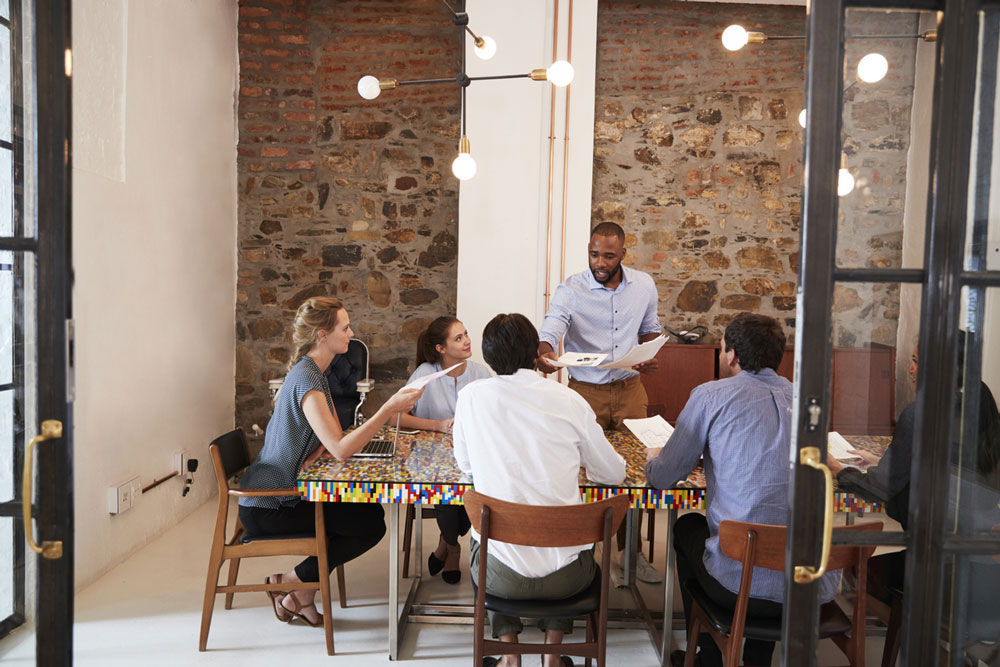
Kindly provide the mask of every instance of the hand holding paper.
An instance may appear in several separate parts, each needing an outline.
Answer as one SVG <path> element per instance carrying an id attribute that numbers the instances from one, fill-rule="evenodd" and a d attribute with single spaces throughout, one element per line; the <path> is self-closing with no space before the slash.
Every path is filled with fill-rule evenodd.
<path id="1" fill-rule="evenodd" d="M 567 352 L 556 359 L 550 359 L 549 363 L 554 366 L 561 367 L 591 367 L 596 366 L 602 362 L 607 356 L 607 354 L 571 352 Z"/>
<path id="2" fill-rule="evenodd" d="M 420 377 L 404 387 L 406 389 L 420 389 L 432 381 L 437 379 L 445 375 L 465 362 L 461 362 L 450 367 L 426 376 Z"/>
<path id="3" fill-rule="evenodd" d="M 653 359 L 666 341 L 666 337 L 661 335 L 650 341 L 636 345 L 624 356 L 620 359 L 609 363 L 603 364 L 598 368 L 607 369 L 630 369 L 634 366 Z"/>

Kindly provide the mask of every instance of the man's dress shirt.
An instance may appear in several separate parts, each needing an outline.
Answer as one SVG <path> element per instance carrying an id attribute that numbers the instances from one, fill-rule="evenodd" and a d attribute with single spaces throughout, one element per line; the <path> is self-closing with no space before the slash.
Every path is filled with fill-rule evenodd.
<path id="1" fill-rule="evenodd" d="M 512 375 L 500 375 L 471 383 L 459 393 L 453 429 L 454 452 L 459 468 L 472 476 L 475 490 L 497 499 L 527 505 L 575 505 L 582 503 L 579 485 L 580 466 L 585 467 L 588 479 L 601 484 L 617 485 L 625 479 L 625 461 L 607 440 L 590 407 L 580 395 L 557 382 L 540 377 L 533 370 L 521 369 Z M 589 545 L 544 548 L 513 545 L 490 540 L 490 554 L 526 578 L 543 577 L 573 562 Z M 472 536 L 479 541 L 479 535 L 473 528 Z"/>
<path id="2" fill-rule="evenodd" d="M 723 555 L 719 546 L 718 527 L 723 519 L 786 526 L 788 507 L 789 457 L 793 387 L 791 383 L 769 368 L 755 373 L 743 371 L 736 376 L 702 384 L 694 389 L 677 420 L 675 430 L 657 457 L 646 464 L 647 482 L 659 489 L 672 488 L 692 470 L 703 455 L 707 489 L 707 517 L 710 533 L 704 556 L 705 570 L 729 590 L 738 593 L 742 564 Z M 784 602 L 784 573 L 755 568 L 750 597 Z M 840 570 L 824 575 L 820 583 L 820 601 L 832 600 L 839 584 Z"/>
<path id="3" fill-rule="evenodd" d="M 539 334 L 539 339 L 558 351 L 559 339 L 564 339 L 565 351 L 602 353 L 608 355 L 603 364 L 620 359 L 636 345 L 639 336 L 662 332 L 657 313 L 658 295 L 654 280 L 647 273 L 622 266 L 622 282 L 614 289 L 609 289 L 597 281 L 590 270 L 572 275 L 557 287 Z M 569 367 L 569 373 L 575 380 L 596 384 L 604 384 L 629 378 L 638 373 L 630 369 L 616 369 L 606 370 L 593 367 Z"/>

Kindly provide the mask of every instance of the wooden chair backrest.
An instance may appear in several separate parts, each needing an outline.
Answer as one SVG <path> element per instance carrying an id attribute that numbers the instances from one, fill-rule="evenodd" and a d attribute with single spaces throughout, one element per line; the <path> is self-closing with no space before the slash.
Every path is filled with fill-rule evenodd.
<path id="1" fill-rule="evenodd" d="M 247 467 L 251 461 L 245 433 L 241 427 L 215 438 L 210 444 L 209 451 L 220 492 L 220 496 L 226 496 L 228 491 L 228 481 L 233 475 Z"/>
<path id="2" fill-rule="evenodd" d="M 612 509 L 612 535 L 617 530 L 628 508 L 629 500 L 628 495 L 618 495 L 598 502 L 561 506 L 541 506 L 518 504 L 496 499 L 469 489 L 463 496 L 463 501 L 473 527 L 481 534 L 483 508 L 489 508 L 489 521 L 488 538 L 515 545 L 546 547 L 565 547 L 597 542 L 603 539 L 605 523 L 604 514 L 606 509 Z"/>
<path id="3" fill-rule="evenodd" d="M 753 558 L 753 566 L 771 570 L 781 571 L 785 570 L 785 552 L 787 528 L 783 526 L 750 523 L 726 520 L 720 523 L 719 528 L 720 549 L 728 558 L 744 563 L 750 532 L 754 533 L 756 537 Z M 868 559 L 876 547 L 857 547 L 844 545 L 831 547 L 827 570 L 830 571 L 858 565 L 861 559 Z M 882 522 L 870 522 L 856 525 L 836 527 L 834 531 L 856 530 L 867 531 L 884 529 Z"/>

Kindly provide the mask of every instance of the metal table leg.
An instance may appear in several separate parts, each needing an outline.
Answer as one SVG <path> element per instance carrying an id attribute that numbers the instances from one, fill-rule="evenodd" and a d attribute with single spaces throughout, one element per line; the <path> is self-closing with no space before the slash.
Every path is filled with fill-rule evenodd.
<path id="1" fill-rule="evenodd" d="M 664 593 L 664 620 L 659 651 L 659 664 L 664 667 L 668 664 L 673 645 L 672 639 L 673 625 L 673 610 L 675 578 L 675 560 L 676 556 L 673 546 L 673 529 L 678 513 L 676 508 L 668 508 L 667 524 L 665 532 L 666 537 L 664 542 L 665 554 Z"/>
<path id="2" fill-rule="evenodd" d="M 389 580 L 389 660 L 397 660 L 412 608 L 417 596 L 422 579 L 420 541 L 420 505 L 416 504 L 416 562 L 407 597 L 400 608 L 399 601 L 399 581 L 401 573 L 399 534 L 399 520 L 400 504 L 392 502 L 389 506 L 390 523 L 389 528 L 390 545 L 388 576 Z"/>

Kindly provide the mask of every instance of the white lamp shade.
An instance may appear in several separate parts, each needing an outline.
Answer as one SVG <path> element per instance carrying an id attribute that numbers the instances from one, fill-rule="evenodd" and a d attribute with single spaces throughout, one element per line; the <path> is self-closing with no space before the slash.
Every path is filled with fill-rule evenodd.
<path id="1" fill-rule="evenodd" d="M 806 128 L 807 118 L 807 114 L 806 109 L 802 109 L 798 116 L 798 122 L 802 128 Z"/>
<path id="2" fill-rule="evenodd" d="M 879 81 L 885 77 L 887 73 L 889 65 L 885 57 L 878 53 L 870 53 L 865 56 L 858 62 L 857 75 L 859 79 L 867 83 L 874 83 Z"/>
<path id="3" fill-rule="evenodd" d="M 483 47 L 475 46 L 474 51 L 477 57 L 484 60 L 489 60 L 496 54 L 497 48 L 495 40 L 488 36 L 480 36 L 483 41 Z"/>
<path id="4" fill-rule="evenodd" d="M 838 175 L 838 196 L 843 197 L 852 192 L 855 186 L 855 179 L 846 168 L 840 168 Z"/>
<path id="5" fill-rule="evenodd" d="M 552 84 L 558 87 L 563 87 L 568 85 L 572 82 L 575 73 L 572 65 L 568 62 L 564 60 L 559 60 L 550 65 L 546 73 L 546 78 Z"/>
<path id="6" fill-rule="evenodd" d="M 357 86 L 358 93 L 365 99 L 371 100 L 377 98 L 381 91 L 378 78 L 370 75 L 366 75 L 359 80 Z"/>
<path id="7" fill-rule="evenodd" d="M 748 42 L 748 33 L 742 26 L 734 24 L 727 27 L 723 32 L 721 36 L 722 45 L 728 50 L 735 51 L 742 49 Z"/>
<path id="8" fill-rule="evenodd" d="M 468 180 L 475 176 L 477 168 L 476 162 L 469 153 L 461 152 L 455 159 L 452 164 L 452 173 L 460 180 Z"/>

